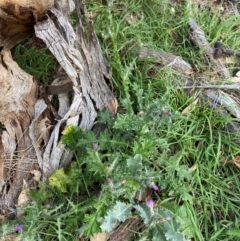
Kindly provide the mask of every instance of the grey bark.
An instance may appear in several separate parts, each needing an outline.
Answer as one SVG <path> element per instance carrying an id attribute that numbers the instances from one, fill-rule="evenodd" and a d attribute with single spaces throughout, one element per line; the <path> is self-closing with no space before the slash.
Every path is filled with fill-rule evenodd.
<path id="1" fill-rule="evenodd" d="M 74 125 L 89 130 L 93 127 L 99 110 L 108 109 L 112 116 L 116 115 L 117 107 L 117 101 L 106 82 L 111 83 L 111 72 L 107 67 L 98 40 L 86 11 L 84 1 L 70 1 L 56 1 L 54 8 L 51 4 L 47 14 L 46 9 L 40 14 L 34 13 L 36 23 L 31 24 L 35 27 L 29 30 L 44 41 L 60 65 L 59 72 L 49 87 L 42 91 L 37 81 L 30 75 L 21 70 L 11 57 L 9 48 L 16 44 L 29 34 L 17 37 L 16 32 L 7 36 L 0 34 L 0 45 L 4 47 L 1 53 L 0 72 L 1 91 L 0 106 L 0 121 L 5 128 L 0 137 L 0 211 L 5 213 L 10 210 L 14 210 L 24 179 L 32 182 L 30 172 L 37 167 L 42 171 L 42 180 L 46 181 L 56 168 L 68 165 L 71 160 L 73 153 L 66 150 L 60 141 L 63 127 Z M 78 18 L 76 30 L 71 26 L 68 18 L 70 13 L 76 7 Z M 52 93 L 57 96 L 59 105 L 56 110 L 51 104 Z M 18 25 L 22 25 L 18 18 L 14 15 L 14 20 Z M 73 100 L 69 99 L 68 91 L 73 93 Z M 87 22 L 87 27 L 83 27 L 83 22 Z M 56 120 L 52 120 L 52 113 Z"/>

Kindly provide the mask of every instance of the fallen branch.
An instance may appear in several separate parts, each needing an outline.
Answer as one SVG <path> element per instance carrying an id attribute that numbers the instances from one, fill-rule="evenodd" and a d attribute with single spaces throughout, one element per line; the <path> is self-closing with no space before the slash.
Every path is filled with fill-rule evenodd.
<path id="1" fill-rule="evenodd" d="M 174 89 L 221 89 L 225 90 L 223 89 L 234 90 L 239 90 L 240 92 L 240 85 L 238 84 L 229 84 L 215 85 L 207 84 L 204 84 L 200 85 L 195 85 L 187 86 L 177 87 Z"/>
<path id="2" fill-rule="evenodd" d="M 180 89 L 189 90 L 202 89 L 201 95 L 201 99 L 208 102 L 212 108 L 221 107 L 223 110 L 218 111 L 220 115 L 226 115 L 230 113 L 237 118 L 240 118 L 240 107 L 238 101 L 234 100 L 237 99 L 232 95 L 231 95 L 231 91 L 234 92 L 240 91 L 240 85 L 235 83 L 231 84 L 212 84 L 202 83 L 198 85 L 193 83 L 195 82 L 188 76 L 181 76 L 176 80 L 175 78 L 173 83 L 174 87 L 174 90 L 182 90 Z M 179 73 L 188 75 L 188 73 L 193 72 L 190 64 L 183 60 L 179 57 L 172 55 L 174 54 L 167 53 L 163 51 L 154 50 L 150 50 L 145 46 L 142 53 L 141 51 L 139 55 L 141 60 L 147 59 L 151 61 L 153 64 L 157 63 L 161 63 L 161 69 L 166 66 L 171 68 Z M 235 131 L 240 128 L 240 124 L 231 122 L 233 123 L 226 123 L 226 127 L 231 131 Z M 168 64 L 170 58 L 173 59 L 179 58 L 181 64 L 174 65 Z M 224 90 L 228 90 L 230 93 L 225 93 Z M 214 58 L 211 53 L 210 58 Z M 209 49 L 206 51 L 208 52 L 211 50 Z M 185 71 L 185 69 L 189 70 L 191 71 Z M 190 92 L 193 94 L 195 92 Z M 203 42 L 205 43 L 205 39 Z"/>
<path id="3" fill-rule="evenodd" d="M 193 73 L 193 70 L 190 64 L 183 60 L 181 57 L 173 55 L 173 54 L 160 50 L 151 50 L 151 49 L 147 47 L 143 47 L 141 50 L 139 56 L 138 54 L 138 59 L 141 60 L 145 60 L 147 59 L 151 61 L 152 63 L 161 65 L 164 67 L 169 67 L 185 75 L 189 75 Z"/>
<path id="4" fill-rule="evenodd" d="M 128 219 L 124 222 L 120 224 L 109 233 L 107 241 L 123 241 L 127 240 L 133 236 L 135 234 L 133 233 L 142 232 L 145 228 L 145 226 L 142 220 L 139 216 L 136 217 Z"/>
<path id="5" fill-rule="evenodd" d="M 209 64 L 213 66 L 221 79 L 227 79 L 231 77 L 230 73 L 226 67 L 218 60 L 217 61 L 214 57 L 214 50 L 210 45 L 206 39 L 204 32 L 202 30 L 193 19 L 190 19 L 189 21 L 190 33 L 191 31 L 190 37 L 194 44 L 199 47 L 200 50 L 202 50 Z"/>

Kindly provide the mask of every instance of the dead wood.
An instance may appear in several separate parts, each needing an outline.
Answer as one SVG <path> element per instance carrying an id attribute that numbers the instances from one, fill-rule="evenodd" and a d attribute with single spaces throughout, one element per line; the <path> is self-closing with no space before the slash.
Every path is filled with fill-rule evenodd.
<path id="1" fill-rule="evenodd" d="M 145 47 L 142 48 L 138 57 L 139 60 L 149 59 L 152 63 L 156 64 L 160 65 L 162 65 L 162 67 L 168 67 L 181 73 L 185 75 L 189 75 L 193 73 L 193 70 L 190 64 L 183 60 L 181 57 L 173 55 L 173 54 L 160 50 L 153 50 L 145 46 Z"/>
<path id="2" fill-rule="evenodd" d="M 82 1 L 77 1 L 76 5 L 78 17 L 78 23 L 76 27 L 76 34 L 66 18 L 61 12 L 54 8 L 50 9 L 51 14 L 47 20 L 37 23 L 35 27 L 36 35 L 44 41 L 49 49 L 56 58 L 72 83 L 74 95 L 73 101 L 68 111 L 63 113 L 62 117 L 55 126 L 52 132 L 48 144 L 42 154 L 36 144 L 36 135 L 32 134 L 34 145 L 38 154 L 39 164 L 43 171 L 43 176 L 44 180 L 58 167 L 61 165 L 65 166 L 69 161 L 69 154 L 64 148 L 62 144 L 58 142 L 60 129 L 62 125 L 68 125 L 72 124 L 77 125 L 80 123 L 80 127 L 88 130 L 92 128 L 97 115 L 97 111 L 106 108 L 110 111 L 112 115 L 115 115 L 117 107 L 117 102 L 111 91 L 107 85 L 106 80 L 111 81 L 111 74 L 106 65 L 97 37 L 89 20 Z M 65 106 L 64 95 L 59 96 L 59 102 Z M 83 21 L 88 22 L 88 29 L 85 30 Z M 30 128 L 34 132 L 36 122 L 34 119 L 34 125 Z M 42 103 L 46 107 L 41 109 L 42 112 L 48 107 Z M 91 36 L 90 40 L 87 36 Z M 74 43 L 77 43 L 76 48 Z"/>
<path id="3" fill-rule="evenodd" d="M 175 89 L 183 89 L 181 88 L 186 89 L 216 89 L 235 90 L 240 91 L 240 85 L 238 84 L 234 84 L 234 83 L 232 84 L 217 84 L 219 85 L 209 84 L 194 85 L 188 86 L 178 87 Z"/>
<path id="4" fill-rule="evenodd" d="M 190 64 L 185 61 L 181 58 L 170 53 L 167 53 L 161 50 L 152 50 L 147 47 L 145 47 L 140 51 L 139 58 L 141 60 L 147 59 L 161 69 L 165 67 L 169 67 L 178 74 L 178 79 L 174 78 L 172 81 L 173 87 L 176 90 L 180 89 L 187 90 L 189 94 L 196 95 L 195 91 L 203 102 L 208 102 L 211 108 L 215 109 L 220 107 L 223 109 L 218 111 L 220 115 L 228 115 L 229 113 L 236 118 L 240 118 L 240 101 L 238 97 L 240 93 L 240 85 L 231 81 L 230 74 L 227 68 L 220 61 L 215 59 L 213 55 L 214 54 L 214 50 L 207 41 L 204 33 L 191 18 L 190 23 L 191 39 L 203 52 L 208 61 L 207 64 L 213 65 L 213 72 L 217 74 L 215 79 L 219 79 L 214 84 L 208 83 L 208 79 L 198 76 L 194 76 L 194 71 Z M 240 125 L 235 122 L 230 123 L 226 123 L 226 128 L 233 133 L 240 129 Z M 221 84 L 223 79 L 225 79 L 225 84 Z M 228 83 L 226 85 L 226 78 Z"/>
<path id="5" fill-rule="evenodd" d="M 55 8 L 56 8 L 60 11 L 61 11 L 64 16 L 68 17 L 75 9 L 75 4 L 74 0 L 67 0 L 69 1 L 63 0 L 57 0 L 59 1 L 55 1 Z"/>
<path id="6" fill-rule="evenodd" d="M 33 18 L 30 26 L 22 24 L 25 20 L 20 18 L 13 12 L 8 12 L 7 17 L 14 19 L 14 23 L 18 23 L 22 30 L 26 28 L 28 34 L 18 37 L 19 32 L 15 29 L 7 35 L 3 32 L 0 36 L 0 45 L 4 47 L 0 64 L 1 97 L 0 122 L 4 125 L 5 129 L 1 135 L 0 146 L 0 205 L 2 213 L 13 208 L 22 187 L 23 179 L 29 180 L 35 163 L 37 163 L 42 173 L 42 178 L 45 182 L 56 168 L 68 165 L 71 160 L 73 153 L 67 151 L 60 142 L 62 131 L 66 126 L 73 125 L 89 130 L 93 127 L 99 110 L 108 109 L 113 117 L 116 113 L 117 107 L 117 101 L 108 85 L 111 81 L 111 73 L 107 66 L 91 22 L 86 11 L 84 1 L 56 1 L 55 6 L 46 4 L 42 11 L 36 12 L 37 7 L 31 9 Z M 21 70 L 16 63 L 12 60 L 10 52 L 6 47 L 11 47 L 30 34 L 34 30 L 37 37 L 43 40 L 58 62 L 61 67 L 57 75 L 50 86 L 45 89 L 39 86 L 38 82 L 30 75 Z M 68 17 L 76 6 L 78 18 L 76 29 L 71 26 Z M 58 107 L 53 106 L 51 101 L 54 95 L 58 100 Z M 34 1 L 36 5 L 45 1 Z M 71 99 L 67 92 L 72 91 Z M 4 10 L 0 2 L 0 10 Z M 20 9 L 19 5 L 15 5 L 16 9 Z M 51 7 L 47 15 L 46 11 Z"/>
<path id="7" fill-rule="evenodd" d="M 144 228 L 145 226 L 142 220 L 139 216 L 136 217 L 128 219 L 124 222 L 120 224 L 110 232 L 108 237 L 107 241 L 125 241 L 132 237 L 135 233 L 139 232 L 143 232 L 145 228 Z"/>
<path id="8" fill-rule="evenodd" d="M 214 59 L 214 50 L 210 45 L 207 40 L 203 31 L 202 30 L 193 19 L 191 19 L 189 20 L 189 24 L 191 35 L 190 33 L 190 38 L 196 46 L 198 46 L 205 56 L 208 64 L 213 66 L 214 69 L 215 67 L 217 74 L 218 72 L 219 77 L 223 79 L 227 79 L 231 77 L 231 76 L 227 68 L 218 60 Z"/>
<path id="9" fill-rule="evenodd" d="M 22 1 L 16 0 L 1 0 L 0 3 L 0 47 L 4 46 L 10 48 L 17 44 L 19 42 L 26 38 L 34 33 L 34 29 L 33 27 L 35 23 L 45 17 L 46 12 L 49 8 L 53 6 L 55 0 L 20 0 Z"/>
<path id="10" fill-rule="evenodd" d="M 0 80 L 1 84 L 0 95 L 1 96 L 0 103 L 1 106 L 0 111 L 0 122 L 4 125 L 5 129 L 2 133 L 1 138 L 1 151 L 0 155 L 1 159 L 0 171 L 1 189 L 1 197 L 0 204 L 2 209 L 13 207 L 22 185 L 23 179 L 29 179 L 29 172 L 34 164 L 37 160 L 29 135 L 29 126 L 34 114 L 34 107 L 37 97 L 37 85 L 32 76 L 28 74 L 18 67 L 18 66 L 12 59 L 10 51 L 11 50 L 5 49 L 1 51 L 1 57 L 0 70 L 1 76 Z"/>
<path id="11" fill-rule="evenodd" d="M 224 55 L 227 56 L 235 56 L 239 58 L 240 56 L 240 52 L 231 50 L 232 49 L 226 49 L 222 44 L 220 41 L 217 41 L 214 45 L 214 51 L 213 55 L 215 59 L 218 58 L 220 58 L 224 56 Z"/>
<path id="12" fill-rule="evenodd" d="M 221 106 L 230 113 L 237 118 L 240 118 L 240 107 L 238 102 L 237 99 L 229 94 L 219 90 L 204 90 L 203 93 L 203 95 L 209 99 L 212 104 L 212 106 L 217 106 L 218 103 Z"/>
<path id="13" fill-rule="evenodd" d="M 73 83 L 71 82 L 67 82 L 67 83 L 60 85 L 50 85 L 45 88 L 45 93 L 48 95 L 60 94 L 65 93 L 72 91 L 73 91 Z"/>
<path id="14" fill-rule="evenodd" d="M 228 113 L 237 118 L 239 118 L 240 110 L 240 105 L 239 107 L 240 102 L 238 97 L 239 93 L 239 84 L 231 84 L 230 73 L 226 67 L 219 60 L 214 58 L 214 49 L 210 46 L 205 37 L 204 33 L 193 19 L 190 19 L 189 23 L 191 34 L 190 36 L 192 41 L 203 51 L 209 62 L 211 64 L 216 68 L 218 74 L 221 79 L 219 83 L 216 82 L 217 87 L 211 89 L 207 89 L 203 90 L 202 95 L 202 99 L 208 100 L 213 108 L 217 106 L 221 106 L 225 110 L 228 112 L 220 111 L 219 110 L 219 114 L 224 115 Z M 224 87 L 221 83 L 222 79 L 228 80 L 229 84 Z M 232 131 L 232 125 L 226 123 L 226 128 L 230 127 L 229 131 Z M 234 127 L 240 128 L 239 124 L 233 123 Z M 205 89 L 206 82 L 201 86 Z M 222 85 L 223 88 L 221 90 L 217 89 Z"/>

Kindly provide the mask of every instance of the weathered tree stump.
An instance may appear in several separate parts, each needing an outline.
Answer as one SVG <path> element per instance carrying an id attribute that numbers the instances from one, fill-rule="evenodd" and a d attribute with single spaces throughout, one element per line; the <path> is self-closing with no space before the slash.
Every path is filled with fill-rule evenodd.
<path id="1" fill-rule="evenodd" d="M 108 109 L 111 115 L 116 115 L 117 101 L 106 82 L 111 83 L 111 73 L 107 67 L 96 35 L 93 29 L 92 22 L 86 11 L 84 1 L 47 1 L 33 1 L 27 0 L 15 1 L 1 1 L 0 6 L 0 31 L 0 46 L 3 48 L 1 52 L 0 72 L 1 92 L 0 103 L 1 107 L 0 114 L 0 121 L 4 127 L 1 134 L 0 149 L 0 212 L 5 213 L 13 212 L 25 178 L 28 182 L 32 177 L 30 173 L 33 169 L 39 169 L 42 174 L 42 180 L 46 181 L 56 168 L 67 165 L 71 161 L 72 153 L 65 150 L 64 146 L 60 142 L 61 132 L 66 126 L 71 125 L 79 126 L 87 130 L 91 129 L 94 125 L 98 110 Z M 46 89 L 40 86 L 37 79 L 20 69 L 18 65 L 12 60 L 10 49 L 32 33 L 41 38 L 58 62 L 60 67 L 57 76 Z M 75 7 L 78 19 L 75 31 L 70 23 L 68 16 Z M 51 103 L 53 93 L 58 99 L 59 107 L 53 107 Z M 73 99 L 69 98 L 68 91 L 72 91 Z"/>

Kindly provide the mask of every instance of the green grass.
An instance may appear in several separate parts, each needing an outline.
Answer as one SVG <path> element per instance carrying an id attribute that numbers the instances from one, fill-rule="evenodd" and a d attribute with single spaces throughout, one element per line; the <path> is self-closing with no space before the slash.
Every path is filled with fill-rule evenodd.
<path id="1" fill-rule="evenodd" d="M 119 113 L 115 123 L 104 113 L 100 114 L 99 121 L 109 123 L 108 131 L 97 140 L 91 132 L 87 134 L 78 129 L 67 134 L 64 140 L 68 147 L 76 151 L 76 160 L 62 176 L 70 180 L 60 184 L 69 191 L 65 193 L 58 189 L 44 186 L 31 194 L 36 203 L 25 208 L 24 219 L 17 221 L 23 224 L 23 236 L 28 234 L 36 240 L 73 240 L 79 235 L 91 236 L 93 232 L 101 231 L 100 226 L 108 211 L 118 201 L 136 205 L 132 194 L 153 182 L 158 184 L 160 190 L 154 200 L 159 209 L 166 208 L 181 224 L 181 232 L 192 240 L 229 241 L 239 240 L 240 203 L 239 170 L 233 165 L 225 162 L 239 155 L 240 149 L 237 140 L 240 134 L 228 132 L 225 127 L 226 122 L 235 121 L 231 116 L 221 116 L 205 103 L 200 103 L 185 115 L 181 115 L 182 111 L 195 100 L 180 90 L 175 90 L 173 84 L 180 76 L 169 68 L 157 69 L 148 61 L 138 61 L 134 51 L 142 46 L 163 50 L 182 57 L 201 72 L 207 70 L 201 51 L 193 45 L 189 39 L 188 21 L 191 11 L 192 16 L 203 29 L 210 44 L 222 37 L 224 45 L 235 50 L 240 48 L 239 16 L 228 17 L 223 21 L 219 11 L 212 15 L 208 8 L 202 12 L 192 9 L 186 4 L 181 7 L 156 0 L 147 1 L 140 0 L 109 1 L 108 6 L 104 6 L 101 1 L 91 0 L 88 4 L 88 10 L 99 15 L 94 21 L 94 26 L 109 65 L 112 71 L 115 93 L 120 101 Z M 15 58 L 26 71 L 37 76 L 47 82 L 54 71 L 52 59 L 44 53 L 37 65 L 35 59 L 39 54 L 35 49 L 24 52 L 24 61 L 19 56 L 19 50 L 16 48 Z M 134 160 L 136 154 L 143 156 L 143 172 L 137 177 L 126 168 L 126 160 Z M 100 145 L 98 150 L 92 150 L 92 145 L 95 141 Z M 107 185 L 105 179 L 111 176 L 113 186 Z M 155 232 L 151 225 L 144 236 Z M 187 172 L 193 166 L 197 167 L 192 173 Z M 173 114 L 169 117 L 165 115 L 169 110 Z M 127 185 L 120 184 L 126 178 Z M 140 233 L 135 240 L 140 240 Z M 230 68 L 236 70 L 235 65 Z M 128 16 L 132 16 L 131 22 Z"/>
<path id="2" fill-rule="evenodd" d="M 46 48 L 41 48 L 33 47 L 30 45 L 26 45 L 19 44 L 19 45 L 15 47 L 12 54 L 14 59 L 22 69 L 26 71 L 28 73 L 38 78 L 38 79 L 43 86 L 46 86 L 50 84 L 53 80 L 53 76 L 56 72 L 56 69 L 57 63 L 54 57 L 49 52 L 48 53 Z"/>

